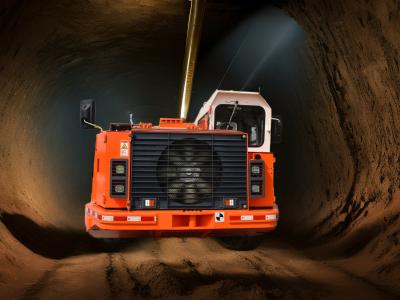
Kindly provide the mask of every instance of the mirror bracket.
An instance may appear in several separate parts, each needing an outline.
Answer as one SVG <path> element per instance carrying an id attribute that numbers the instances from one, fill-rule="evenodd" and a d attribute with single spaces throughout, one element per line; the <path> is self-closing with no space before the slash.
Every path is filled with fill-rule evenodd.
<path id="1" fill-rule="evenodd" d="M 100 130 L 100 132 L 103 132 L 103 128 L 100 126 L 95 124 L 95 101 L 92 99 L 87 99 L 80 101 L 80 127 L 83 129 L 90 129 L 95 128 Z"/>
<path id="2" fill-rule="evenodd" d="M 271 140 L 272 144 L 280 144 L 282 141 L 282 121 L 280 116 L 272 116 L 271 120 L 272 120 L 271 136 Z"/>

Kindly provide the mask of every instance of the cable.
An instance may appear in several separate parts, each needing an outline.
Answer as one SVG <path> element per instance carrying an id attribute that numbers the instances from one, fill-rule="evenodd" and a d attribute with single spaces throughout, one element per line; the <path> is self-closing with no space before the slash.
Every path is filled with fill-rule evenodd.
<path id="1" fill-rule="evenodd" d="M 100 130 L 100 132 L 103 132 L 104 131 L 102 127 L 100 126 L 89 122 L 84 119 L 83 118 L 83 122 L 95 128 Z"/>
<path id="2" fill-rule="evenodd" d="M 239 53 L 241 49 L 244 44 L 244 43 L 247 39 L 249 31 L 249 27 L 246 31 L 245 35 L 235 54 L 232 58 L 229 65 L 228 66 L 219 83 L 217 87 L 217 89 L 219 89 L 224 80 L 226 76 L 230 70 Z"/>

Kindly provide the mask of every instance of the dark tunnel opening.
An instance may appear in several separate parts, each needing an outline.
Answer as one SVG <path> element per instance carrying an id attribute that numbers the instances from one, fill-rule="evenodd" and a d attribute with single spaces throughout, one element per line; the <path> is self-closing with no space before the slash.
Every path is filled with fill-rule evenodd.
<path id="1" fill-rule="evenodd" d="M 280 208 L 280 225 L 274 236 L 289 241 L 298 247 L 311 247 L 311 255 L 344 259 L 354 255 L 361 266 L 358 274 L 372 281 L 387 280 L 391 282 L 399 277 L 400 173 L 399 78 L 399 35 L 393 28 L 400 24 L 399 3 L 327 1 L 224 1 L 210 0 L 207 7 L 194 84 L 189 119 L 193 120 L 201 106 L 216 89 L 258 91 L 266 98 L 275 114 L 281 115 L 284 123 L 284 139 L 282 144 L 271 146 L 277 160 L 275 167 L 277 201 Z M 2 238 L 6 241 L 8 237 L 3 229 L 33 252 L 47 258 L 65 258 L 76 254 L 108 251 L 108 246 L 86 237 L 83 228 L 83 206 L 90 198 L 95 130 L 83 131 L 79 128 L 78 112 L 80 99 L 94 98 L 97 103 L 97 121 L 105 128 L 113 121 L 128 121 L 128 114 L 133 112 L 134 120 L 157 123 L 159 117 L 177 117 L 179 109 L 179 85 L 181 80 L 187 20 L 190 3 L 186 1 L 119 1 L 6 1 L 0 5 L 0 89 L 2 93 L 0 104 L 1 128 L 0 154 L 1 222 Z M 124 244 L 112 246 L 111 253 L 125 250 Z"/>
<path id="2" fill-rule="evenodd" d="M 109 121 L 128 121 L 128 114 L 132 112 L 136 121 L 146 121 L 157 123 L 159 117 L 173 117 L 177 115 L 179 85 L 185 38 L 185 14 L 188 10 L 188 3 L 175 4 L 174 9 L 179 11 L 179 15 L 167 13 L 164 23 L 148 25 L 159 12 L 138 20 L 131 18 L 128 13 L 122 13 L 120 20 L 109 20 L 109 15 L 103 11 L 107 6 L 98 8 L 89 5 L 76 14 L 75 10 L 81 8 L 78 4 L 69 8 L 78 20 L 87 20 L 83 23 L 65 19 L 57 30 L 58 34 L 49 33 L 52 37 L 43 44 L 36 45 L 35 53 L 39 66 L 46 74 L 41 80 L 35 97 L 37 102 L 34 123 L 39 132 L 34 142 L 42 146 L 38 154 L 49 170 L 42 172 L 51 174 L 46 180 L 34 179 L 43 183 L 45 189 L 50 187 L 51 206 L 64 208 L 70 224 L 82 226 L 81 215 L 83 204 L 90 199 L 95 131 L 82 131 L 77 125 L 77 110 L 80 99 L 92 98 L 97 101 L 97 122 L 107 129 Z M 302 76 L 306 66 L 306 55 L 305 34 L 294 20 L 278 9 L 270 5 L 250 5 L 239 1 L 231 7 L 218 3 L 210 4 L 211 8 L 206 17 L 194 89 L 190 119 L 193 119 L 201 105 L 217 88 L 254 91 L 261 89 L 275 111 L 283 115 L 287 128 L 291 126 L 292 117 L 286 114 L 294 111 L 287 107 L 294 97 L 305 97 L 308 91 Z M 66 8 L 61 5 L 50 6 L 54 15 Z M 21 10 L 24 14 L 40 13 L 23 6 Z M 277 164 L 278 180 L 285 173 Z M 220 20 L 221 16 L 227 20 L 222 27 Z M 258 28 L 269 28 L 266 33 Z M 278 164 L 283 163 L 278 154 Z M 134 6 L 132 10 L 141 10 Z"/>

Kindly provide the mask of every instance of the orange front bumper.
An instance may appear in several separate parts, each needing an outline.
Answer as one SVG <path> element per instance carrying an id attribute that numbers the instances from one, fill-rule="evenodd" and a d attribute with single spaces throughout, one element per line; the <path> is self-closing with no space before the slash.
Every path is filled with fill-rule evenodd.
<path id="1" fill-rule="evenodd" d="M 184 210 L 136 210 L 134 211 L 105 209 L 93 203 L 88 203 L 85 207 L 85 223 L 87 231 L 94 237 L 103 238 L 117 238 L 147 236 L 198 236 L 202 237 L 211 235 L 216 236 L 253 235 L 274 230 L 277 226 L 278 216 L 279 213 L 277 208 L 247 210 Z"/>

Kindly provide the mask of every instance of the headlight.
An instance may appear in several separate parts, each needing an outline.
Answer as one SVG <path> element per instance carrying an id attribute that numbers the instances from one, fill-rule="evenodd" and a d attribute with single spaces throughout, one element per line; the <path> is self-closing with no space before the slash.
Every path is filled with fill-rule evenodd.
<path id="1" fill-rule="evenodd" d="M 259 184 L 252 184 L 251 186 L 251 190 L 252 194 L 257 194 L 261 193 L 261 185 Z"/>
<path id="2" fill-rule="evenodd" d="M 114 187 L 114 191 L 117 193 L 125 193 L 125 186 L 123 185 L 115 185 Z"/>
<path id="3" fill-rule="evenodd" d="M 259 175 L 261 173 L 261 169 L 260 165 L 252 165 L 251 170 L 252 175 Z"/>
<path id="4" fill-rule="evenodd" d="M 125 174 L 125 165 L 117 165 L 116 164 L 115 169 L 116 174 Z"/>

